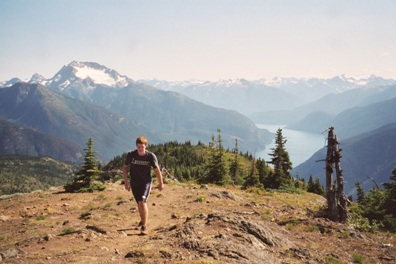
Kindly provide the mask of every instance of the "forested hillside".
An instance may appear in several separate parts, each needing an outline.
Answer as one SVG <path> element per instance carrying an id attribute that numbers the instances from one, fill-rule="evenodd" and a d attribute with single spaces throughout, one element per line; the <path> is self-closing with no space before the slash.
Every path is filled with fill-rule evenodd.
<path id="1" fill-rule="evenodd" d="M 78 165 L 76 164 L 68 164 L 48 158 L 42 157 L 14 156 L 10 156 L 2 155 L 0 159 L 0 195 L 21 192 L 29 192 L 40 189 L 46 189 L 52 186 L 63 185 L 74 178 Z M 190 181 L 204 181 L 205 170 L 208 161 L 211 157 L 211 152 L 213 149 L 201 143 L 193 145 L 189 142 L 182 143 L 174 142 L 170 142 L 162 144 L 150 144 L 149 150 L 157 154 L 158 159 L 161 166 L 167 173 L 181 182 Z M 238 164 L 232 177 L 236 182 L 234 183 L 242 184 L 244 179 L 249 172 L 252 155 L 248 153 L 236 153 L 224 150 L 224 163 L 228 170 L 229 165 L 238 157 Z M 103 165 L 103 172 L 100 177 L 101 180 L 111 180 L 122 179 L 121 174 L 121 170 L 126 156 L 126 152 L 115 157 L 108 163 Z M 231 177 L 228 173 L 225 177 Z"/>
<path id="2" fill-rule="evenodd" d="M 0 196 L 15 193 L 28 193 L 37 190 L 42 190 L 47 189 L 52 186 L 59 186 L 64 184 L 69 180 L 74 177 L 73 173 L 76 168 L 75 164 L 68 164 L 46 157 L 13 156 L 6 156 L 2 155 L 0 158 Z"/>
<path id="3" fill-rule="evenodd" d="M 82 155 L 82 150 L 80 146 L 61 138 L 40 132 L 32 128 L 20 125 L 0 119 L 0 155 L 21 155 L 41 157 L 42 156 L 50 156 L 55 159 L 65 161 L 78 162 Z"/>
<path id="4" fill-rule="evenodd" d="M 184 143 L 174 141 L 161 144 L 152 144 L 148 146 L 148 150 L 155 153 L 162 168 L 165 169 L 165 176 L 170 176 L 182 182 L 189 181 L 206 181 L 204 179 L 208 163 L 213 157 L 213 152 L 215 149 L 201 143 L 193 145 L 188 141 Z M 227 151 L 223 149 L 223 154 L 222 161 L 229 171 L 223 178 L 229 178 L 234 183 L 239 185 L 243 183 L 244 179 L 249 173 L 253 156 L 247 152 L 243 153 L 235 153 L 235 151 Z M 117 156 L 104 167 L 103 170 L 121 169 L 127 153 L 124 154 Z M 234 164 L 236 160 L 238 164 Z"/>

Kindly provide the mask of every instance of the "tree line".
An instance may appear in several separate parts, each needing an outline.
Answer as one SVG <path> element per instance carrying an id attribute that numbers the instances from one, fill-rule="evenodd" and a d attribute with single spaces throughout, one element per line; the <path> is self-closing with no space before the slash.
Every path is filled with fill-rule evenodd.
<path id="1" fill-rule="evenodd" d="M 282 134 L 282 129 L 277 130 L 275 142 L 275 147 L 271 149 L 270 160 L 266 161 L 260 158 L 256 158 L 254 154 L 247 152 L 240 152 L 238 146 L 238 139 L 235 139 L 235 145 L 233 149 L 224 149 L 221 131 L 219 128 L 217 134 L 213 134 L 210 143 L 206 145 L 199 141 L 195 146 L 189 141 L 182 143 L 174 141 L 158 144 L 149 144 L 147 149 L 155 153 L 158 159 L 160 166 L 164 169 L 176 179 L 181 182 L 193 181 L 202 184 L 231 185 L 240 186 L 244 189 L 250 188 L 273 189 L 279 189 L 291 191 L 295 191 L 299 189 L 315 192 L 319 194 L 323 194 L 323 188 L 319 183 L 319 179 L 312 184 L 310 180 L 307 184 L 303 179 L 294 179 L 291 174 L 292 164 L 285 146 L 287 141 Z M 116 156 L 103 167 L 97 163 L 93 146 L 93 140 L 91 137 L 87 144 L 86 152 L 83 165 L 73 181 L 67 184 L 65 188 L 69 191 L 77 190 L 90 191 L 91 189 L 90 184 L 104 178 L 109 180 L 110 176 L 104 177 L 103 175 L 109 175 L 109 172 L 119 170 L 123 165 L 127 153 Z M 98 188 L 97 186 L 92 189 Z"/>
<path id="2" fill-rule="evenodd" d="M 325 196 L 325 191 L 318 178 L 314 179 L 310 176 L 308 183 L 298 177 L 293 178 L 290 172 L 292 164 L 285 146 L 287 139 L 282 136 L 282 129 L 277 129 L 274 148 L 271 147 L 270 160 L 266 161 L 247 152 L 243 153 L 238 150 L 238 139 L 235 139 L 235 147 L 231 150 L 223 148 L 223 141 L 220 128 L 217 134 L 213 134 L 210 143 L 206 145 L 200 142 L 193 146 L 189 140 L 183 143 L 175 141 L 158 144 L 150 144 L 147 149 L 156 154 L 161 167 L 179 181 L 184 182 L 192 181 L 200 184 L 233 185 L 239 186 L 243 189 L 253 188 L 264 189 L 271 189 L 295 192 L 306 191 Z M 394 182 L 384 184 L 385 190 L 373 189 L 365 195 L 357 183 L 358 195 L 357 204 L 350 208 L 355 217 L 352 221 L 358 222 L 357 225 L 361 227 L 365 226 L 370 228 L 377 227 L 385 227 L 389 230 L 396 231 L 396 211 L 395 207 L 396 197 L 396 167 L 390 179 Z M 93 141 L 91 137 L 87 144 L 86 153 L 83 164 L 73 180 L 65 185 L 65 190 L 69 192 L 82 192 L 100 190 L 104 189 L 103 180 L 122 180 L 121 171 L 127 152 L 115 157 L 103 167 L 97 162 L 93 148 Z M 105 177 L 102 175 L 111 175 Z"/>

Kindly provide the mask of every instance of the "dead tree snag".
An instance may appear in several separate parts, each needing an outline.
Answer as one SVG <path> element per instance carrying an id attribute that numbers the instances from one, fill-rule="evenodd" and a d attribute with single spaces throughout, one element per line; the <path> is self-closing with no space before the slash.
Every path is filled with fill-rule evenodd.
<path id="1" fill-rule="evenodd" d="M 347 203 L 347 199 L 344 193 L 344 181 L 343 174 L 340 163 L 341 159 L 341 150 L 339 147 L 339 142 L 337 138 L 334 134 L 334 127 L 330 127 L 328 133 L 328 140 L 326 160 L 326 195 L 328 207 L 327 209 L 328 217 L 333 221 L 346 222 L 348 217 L 346 207 Z M 333 168 L 335 168 L 336 177 L 333 182 Z"/>

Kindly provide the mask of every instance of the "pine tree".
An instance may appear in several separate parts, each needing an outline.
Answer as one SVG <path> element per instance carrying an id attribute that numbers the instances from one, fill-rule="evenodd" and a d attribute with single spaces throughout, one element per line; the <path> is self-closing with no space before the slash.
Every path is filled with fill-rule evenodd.
<path id="1" fill-rule="evenodd" d="M 212 135 L 212 142 L 210 145 L 211 150 L 209 155 L 210 155 L 207 162 L 206 167 L 207 172 L 205 176 L 205 183 L 212 183 L 220 185 L 223 185 L 231 183 L 231 179 L 228 174 L 227 162 L 226 161 L 225 150 L 223 146 L 221 134 L 221 130 L 219 128 L 217 131 L 218 135 L 216 141 L 214 135 Z"/>
<path id="2" fill-rule="evenodd" d="M 66 192 L 92 192 L 96 190 L 104 190 L 105 186 L 100 182 L 96 181 L 101 171 L 99 170 L 97 165 L 97 161 L 93 147 L 94 143 L 92 138 L 89 138 L 87 144 L 87 148 L 84 149 L 85 153 L 84 162 L 79 170 L 76 174 L 76 176 L 72 182 L 65 185 L 64 187 Z"/>
<path id="3" fill-rule="evenodd" d="M 389 178 L 394 182 L 388 182 L 383 184 L 385 188 L 382 190 L 377 187 L 371 189 L 366 193 L 363 192 L 363 190 L 358 182 L 354 183 L 357 189 L 357 194 L 358 206 L 354 208 L 355 212 L 361 216 L 368 219 L 370 224 L 369 226 L 370 230 L 374 230 L 378 228 L 378 227 L 382 227 L 392 232 L 396 231 L 396 211 L 395 207 L 396 201 L 396 166 L 392 172 L 393 175 Z"/>
<path id="4" fill-rule="evenodd" d="M 309 192 L 315 193 L 314 192 L 315 188 L 313 178 L 311 174 L 308 181 L 307 190 Z"/>
<path id="5" fill-rule="evenodd" d="M 238 146 L 238 139 L 235 139 L 235 147 L 233 150 L 234 157 L 229 167 L 229 172 L 231 179 L 235 185 L 241 185 L 243 182 L 243 176 L 241 172 L 241 167 L 238 151 L 239 153 Z"/>
<path id="6" fill-rule="evenodd" d="M 390 176 L 390 178 L 393 182 L 383 184 L 385 189 L 386 195 L 386 199 L 384 203 L 384 208 L 386 213 L 385 220 L 385 225 L 389 227 L 393 230 L 396 230 L 396 178 L 396 167 L 395 167 L 392 172 L 392 176 Z"/>
<path id="7" fill-rule="evenodd" d="M 365 195 L 363 190 L 359 182 L 357 181 L 356 180 L 355 184 L 357 195 L 357 202 L 359 203 L 363 203 Z"/>
<path id="8" fill-rule="evenodd" d="M 279 128 L 276 133 L 275 147 L 270 150 L 274 151 L 268 155 L 272 156 L 270 163 L 274 165 L 274 171 L 271 175 L 272 184 L 272 188 L 278 189 L 281 188 L 289 188 L 292 184 L 292 177 L 289 171 L 292 169 L 292 164 L 289 158 L 289 155 L 285 148 L 285 145 L 287 141 L 282 134 L 282 129 Z"/>
<path id="9" fill-rule="evenodd" d="M 256 166 L 258 173 L 258 177 L 259 175 L 260 183 L 264 186 L 262 187 L 267 187 L 265 184 L 267 177 L 268 179 L 269 172 L 269 168 L 265 162 L 265 160 L 259 158 L 256 162 Z"/>
<path id="10" fill-rule="evenodd" d="M 256 160 L 254 159 L 252 159 L 250 172 L 243 185 L 243 189 L 248 189 L 246 188 L 253 187 L 262 188 L 264 187 L 262 183 L 260 181 L 257 168 L 256 165 Z"/>
<path id="11" fill-rule="evenodd" d="M 325 194 L 325 190 L 323 186 L 321 185 L 320 180 L 317 176 L 315 179 L 314 188 L 314 193 L 316 193 L 316 194 L 324 196 Z"/>

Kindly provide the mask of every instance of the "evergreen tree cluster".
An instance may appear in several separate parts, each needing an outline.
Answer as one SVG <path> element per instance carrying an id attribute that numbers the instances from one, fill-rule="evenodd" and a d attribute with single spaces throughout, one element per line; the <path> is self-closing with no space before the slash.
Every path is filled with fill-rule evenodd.
<path id="1" fill-rule="evenodd" d="M 174 141 L 165 143 L 149 145 L 147 149 L 155 153 L 162 168 L 166 168 L 169 173 L 179 181 L 194 181 L 198 183 L 224 185 L 233 184 L 246 189 L 251 187 L 260 188 L 278 189 L 282 188 L 287 189 L 294 189 L 294 181 L 290 173 L 291 165 L 288 154 L 285 148 L 285 140 L 282 135 L 282 130 L 278 130 L 277 137 L 277 143 L 273 151 L 271 163 L 275 165 L 273 169 L 269 167 L 266 161 L 260 158 L 256 159 L 252 154 L 239 152 L 238 145 L 238 139 L 235 139 L 235 148 L 231 150 L 224 149 L 223 142 L 220 129 L 217 129 L 217 135 L 212 135 L 211 141 L 208 146 L 200 142 L 194 146 L 188 141 L 181 143 Z M 102 168 L 104 170 L 109 170 L 122 168 L 126 153 L 116 157 Z"/>
<path id="2" fill-rule="evenodd" d="M 396 231 L 396 167 L 392 170 L 392 174 L 390 177 L 391 182 L 383 184 L 384 189 L 374 188 L 371 189 L 365 194 L 358 181 L 355 184 L 357 191 L 357 200 L 358 204 L 357 207 L 353 208 L 354 212 L 368 219 L 372 228 L 376 226 L 385 228 L 388 230 Z"/>
<path id="3" fill-rule="evenodd" d="M 147 149 L 155 153 L 158 159 L 160 166 L 164 169 L 180 182 L 193 181 L 205 184 L 229 185 L 230 184 L 240 186 L 245 189 L 252 187 L 262 189 L 277 189 L 292 190 L 299 188 L 322 195 L 324 194 L 323 188 L 320 183 L 318 178 L 314 184 L 312 178 L 307 186 L 303 181 L 293 179 L 290 173 L 292 163 L 290 162 L 289 155 L 285 147 L 286 140 L 282 134 L 282 129 L 278 129 L 276 136 L 276 143 L 271 153 L 272 159 L 268 163 L 273 164 L 274 168 L 269 167 L 266 161 L 260 158 L 257 159 L 247 152 L 243 153 L 239 152 L 238 145 L 238 139 L 235 139 L 235 148 L 231 150 L 224 149 L 223 142 L 220 129 L 218 128 L 216 137 L 213 133 L 212 139 L 208 146 L 200 142 L 194 147 L 189 140 L 184 143 L 180 143 L 176 141 L 158 144 L 150 144 Z M 68 183 L 65 187 L 66 191 L 72 192 L 81 191 L 90 191 L 103 188 L 98 183 L 100 173 L 118 170 L 122 168 L 127 152 L 115 157 L 100 170 L 95 155 L 93 148 L 93 140 L 91 137 L 88 141 L 83 165 L 72 182 Z M 108 180 L 102 176 L 102 180 Z"/>
<path id="4" fill-rule="evenodd" d="M 315 193 L 322 196 L 325 196 L 325 191 L 323 186 L 321 185 L 320 180 L 317 176 L 314 182 L 314 180 L 313 179 L 311 174 L 307 185 L 307 191 L 310 192 Z"/>

